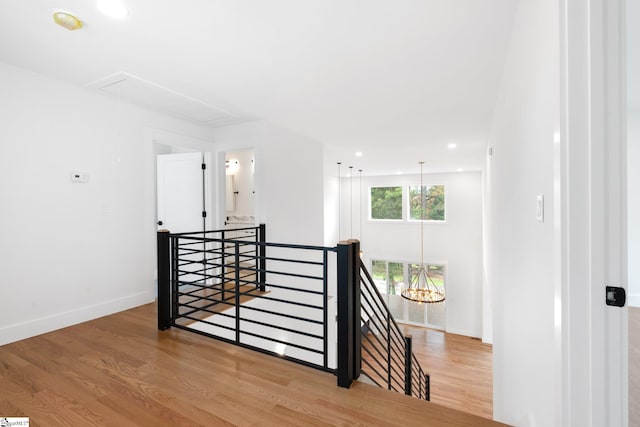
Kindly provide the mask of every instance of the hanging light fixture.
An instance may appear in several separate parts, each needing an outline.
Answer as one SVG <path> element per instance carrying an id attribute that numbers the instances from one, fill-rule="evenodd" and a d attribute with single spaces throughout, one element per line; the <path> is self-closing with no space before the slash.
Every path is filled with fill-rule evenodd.
<path id="1" fill-rule="evenodd" d="M 353 239 L 353 166 L 349 166 L 349 175 L 348 175 L 350 179 L 350 191 L 349 195 L 350 201 L 350 230 L 349 235 L 350 233 L 350 239 Z"/>
<path id="2" fill-rule="evenodd" d="M 340 241 L 341 235 L 341 166 L 342 162 L 337 162 L 338 170 L 338 241 Z"/>
<path id="3" fill-rule="evenodd" d="M 432 279 L 429 275 L 424 262 L 424 214 L 425 208 L 424 204 L 423 167 L 424 162 L 420 161 L 420 175 L 421 227 L 420 239 L 421 251 L 421 263 L 416 275 L 412 277 L 410 286 L 401 293 L 402 297 L 411 301 L 421 303 L 437 303 L 445 300 L 444 292 L 437 287 Z"/>
<path id="4" fill-rule="evenodd" d="M 361 246 L 360 247 L 360 256 L 362 259 L 363 253 L 362 244 L 363 238 L 362 217 L 363 219 L 362 206 L 362 174 L 363 170 L 359 169 L 359 210 L 360 228 L 359 226 L 360 232 L 360 242 Z"/>

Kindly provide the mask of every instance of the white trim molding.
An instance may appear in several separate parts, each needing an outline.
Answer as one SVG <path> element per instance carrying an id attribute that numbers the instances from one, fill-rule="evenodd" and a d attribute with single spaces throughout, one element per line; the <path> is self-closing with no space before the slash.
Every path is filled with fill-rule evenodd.
<path id="1" fill-rule="evenodd" d="M 589 426 L 616 425 L 625 426 L 628 422 L 627 361 L 627 309 L 605 306 L 605 285 L 626 286 L 626 156 L 624 134 L 624 24 L 623 0 L 562 0 L 561 5 L 561 125 L 560 129 L 561 175 L 560 302 L 556 324 L 559 328 L 560 368 L 562 392 L 562 404 L 556 416 L 557 424 Z"/>

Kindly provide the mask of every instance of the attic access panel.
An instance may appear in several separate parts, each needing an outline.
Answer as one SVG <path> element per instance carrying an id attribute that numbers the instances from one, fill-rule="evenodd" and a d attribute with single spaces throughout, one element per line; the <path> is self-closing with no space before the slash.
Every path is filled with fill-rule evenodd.
<path id="1" fill-rule="evenodd" d="M 221 109 L 159 85 L 124 72 L 119 72 L 88 84 L 87 86 L 115 96 L 131 103 L 178 117 L 198 122 L 202 124 L 211 124 L 219 122 L 227 122 L 235 120 L 235 116 Z"/>

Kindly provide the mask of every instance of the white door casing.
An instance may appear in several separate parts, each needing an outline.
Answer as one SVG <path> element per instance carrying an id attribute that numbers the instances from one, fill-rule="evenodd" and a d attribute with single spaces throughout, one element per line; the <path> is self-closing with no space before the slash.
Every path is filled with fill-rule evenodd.
<path id="1" fill-rule="evenodd" d="M 560 329 L 559 339 L 562 400 L 556 420 L 558 425 L 603 426 L 624 426 L 628 424 L 627 360 L 627 308 L 608 307 L 605 303 L 605 285 L 626 287 L 626 156 L 624 134 L 624 9 L 621 0 L 562 0 L 561 5 L 561 65 L 560 188 L 561 212 L 559 277 L 561 302 L 556 315 L 556 324 Z"/>

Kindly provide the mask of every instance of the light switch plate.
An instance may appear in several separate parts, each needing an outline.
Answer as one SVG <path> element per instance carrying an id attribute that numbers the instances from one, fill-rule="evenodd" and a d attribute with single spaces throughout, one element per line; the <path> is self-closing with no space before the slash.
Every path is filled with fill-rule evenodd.
<path id="1" fill-rule="evenodd" d="M 541 194 L 537 196 L 536 205 L 536 218 L 538 222 L 544 222 L 544 196 L 545 195 Z"/>

